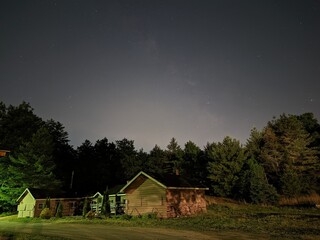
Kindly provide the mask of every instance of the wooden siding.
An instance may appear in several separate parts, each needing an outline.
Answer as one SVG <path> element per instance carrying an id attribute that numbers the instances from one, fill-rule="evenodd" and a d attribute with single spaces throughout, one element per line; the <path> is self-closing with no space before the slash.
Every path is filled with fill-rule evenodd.
<path id="1" fill-rule="evenodd" d="M 34 209 L 36 201 L 34 199 L 29 192 L 26 192 L 26 194 L 22 200 L 19 204 L 17 208 L 18 212 L 18 217 L 34 217 Z"/>
<path id="2" fill-rule="evenodd" d="M 128 187 L 128 191 L 125 191 L 126 195 L 127 202 L 126 207 L 126 213 L 130 215 L 141 215 L 154 212 L 158 212 L 158 217 L 163 217 L 164 219 L 167 215 L 166 197 L 166 193 L 164 188 L 148 178 L 141 176 L 141 178 L 139 177 L 137 182 L 135 181 Z"/>
<path id="3" fill-rule="evenodd" d="M 182 189 L 167 189 L 166 193 L 167 207 L 167 217 L 171 217 L 186 216 L 194 215 L 200 213 L 207 212 L 207 206 L 205 198 L 205 192 L 204 190 Z"/>
<path id="4" fill-rule="evenodd" d="M 79 205 L 81 200 L 82 199 L 78 198 L 73 199 L 71 198 L 62 199 L 50 199 L 50 209 L 53 215 L 54 216 L 57 210 L 57 207 L 59 203 L 60 201 L 62 205 L 62 216 L 71 216 L 75 215 L 77 208 Z M 34 217 L 39 217 L 41 212 L 45 205 L 46 201 L 46 199 L 37 199 L 36 202 L 34 213 Z"/>

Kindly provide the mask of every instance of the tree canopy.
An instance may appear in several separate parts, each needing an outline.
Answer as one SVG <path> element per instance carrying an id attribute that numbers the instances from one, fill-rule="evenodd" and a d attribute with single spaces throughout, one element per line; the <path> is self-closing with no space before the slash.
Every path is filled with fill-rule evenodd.
<path id="1" fill-rule="evenodd" d="M 252 129 L 250 136 L 244 146 L 237 140 L 228 136 L 221 142 L 210 142 L 202 149 L 190 140 L 181 147 L 175 138 L 171 138 L 166 148 L 162 149 L 157 145 L 149 152 L 135 148 L 134 140 L 124 139 L 111 142 L 106 138 L 92 142 L 85 140 L 79 147 L 75 148 L 69 144 L 69 136 L 62 123 L 52 120 L 44 120 L 35 114 L 31 105 L 23 101 L 19 106 L 6 105 L 0 101 L 0 149 L 10 150 L 10 154 L 0 159 L 0 212 L 14 210 L 16 199 L 26 187 L 38 188 L 77 193 L 82 196 L 90 195 L 98 191 L 102 192 L 119 184 L 123 184 L 141 170 L 152 174 L 177 174 L 210 188 L 208 194 L 243 200 L 254 203 L 275 203 L 280 196 L 292 197 L 315 192 L 320 193 L 320 163 L 319 159 L 320 135 L 320 125 L 312 113 L 305 113 L 301 115 L 289 115 L 283 114 L 269 121 L 263 129 Z"/>

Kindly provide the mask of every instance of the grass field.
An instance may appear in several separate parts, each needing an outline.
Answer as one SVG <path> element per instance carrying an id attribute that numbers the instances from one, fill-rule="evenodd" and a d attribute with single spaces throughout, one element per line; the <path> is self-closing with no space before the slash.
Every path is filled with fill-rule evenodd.
<path id="1" fill-rule="evenodd" d="M 149 233 L 155 235 L 159 234 L 158 239 L 178 239 L 181 234 L 185 237 L 185 231 L 189 231 L 187 235 L 190 236 L 193 234 L 193 239 L 205 239 L 205 236 L 209 236 L 209 239 L 234 239 L 235 237 L 239 239 L 320 239 L 320 210 L 312 208 L 304 209 L 290 208 L 265 207 L 254 205 L 248 205 L 229 203 L 209 206 L 208 213 L 197 216 L 171 219 L 155 219 L 145 216 L 128 219 L 124 217 L 116 217 L 104 219 L 95 219 L 91 220 L 78 217 L 70 217 L 66 218 L 45 220 L 37 219 L 18 219 L 14 216 L 0 218 L 0 233 L 3 235 L 7 234 L 9 237 L 2 239 L 40 239 L 31 232 L 19 233 L 19 229 L 18 225 L 21 224 L 26 228 L 29 226 L 43 226 L 50 226 L 58 230 L 65 231 L 62 226 L 66 227 L 67 225 L 74 226 L 81 225 L 81 228 L 99 228 L 104 229 L 107 227 L 111 229 L 120 229 L 119 232 L 125 232 L 128 228 L 132 234 L 134 228 L 137 232 L 137 236 L 142 231 L 141 235 L 146 237 Z M 5 223 L 14 227 L 10 231 L 1 229 L 1 224 Z M 52 233 L 47 239 L 56 239 Z M 162 235 L 166 232 L 170 232 L 172 235 Z M 70 234 L 63 237 L 70 238 Z M 40 233 L 45 235 L 45 230 Z M 174 235 L 176 238 L 169 238 Z M 38 230 L 37 235 L 40 235 Z"/>

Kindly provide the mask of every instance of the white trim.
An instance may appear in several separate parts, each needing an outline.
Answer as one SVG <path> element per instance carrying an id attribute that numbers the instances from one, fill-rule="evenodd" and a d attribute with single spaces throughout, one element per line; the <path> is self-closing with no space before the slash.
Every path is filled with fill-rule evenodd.
<path id="1" fill-rule="evenodd" d="M 18 198 L 16 201 L 19 202 L 20 198 L 22 198 L 22 196 L 26 193 L 24 192 L 28 192 L 30 194 L 34 201 L 36 200 L 28 188 L 26 188 L 23 192 Z"/>
<path id="2" fill-rule="evenodd" d="M 167 187 L 158 181 L 147 174 L 145 172 L 141 171 L 138 174 L 122 188 L 119 192 L 123 192 L 130 184 L 131 186 L 131 183 L 135 181 L 140 175 L 143 175 L 156 183 L 162 187 L 166 189 Z"/>

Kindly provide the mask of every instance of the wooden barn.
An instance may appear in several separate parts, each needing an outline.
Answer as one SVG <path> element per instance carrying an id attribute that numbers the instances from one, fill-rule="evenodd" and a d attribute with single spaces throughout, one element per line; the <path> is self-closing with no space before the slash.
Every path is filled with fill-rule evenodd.
<path id="1" fill-rule="evenodd" d="M 54 193 L 49 193 L 45 190 L 33 189 L 28 189 L 27 187 L 17 200 L 18 204 L 17 211 L 18 209 L 18 217 L 39 217 L 41 212 L 45 207 L 47 202 L 49 201 L 49 207 L 53 215 L 55 215 L 59 203 L 62 204 L 62 216 L 71 216 L 75 215 L 81 202 L 84 198 L 66 197 L 61 197 L 63 196 L 57 197 Z"/>
<path id="2" fill-rule="evenodd" d="M 177 175 L 156 176 L 147 174 L 141 171 L 118 192 L 126 195 L 126 202 L 125 213 L 132 215 L 141 215 L 151 213 L 156 213 L 159 218 L 169 218 L 183 216 L 188 216 L 208 211 L 207 210 L 207 206 L 205 198 L 205 192 L 208 188 L 191 184 L 181 176 Z"/>

